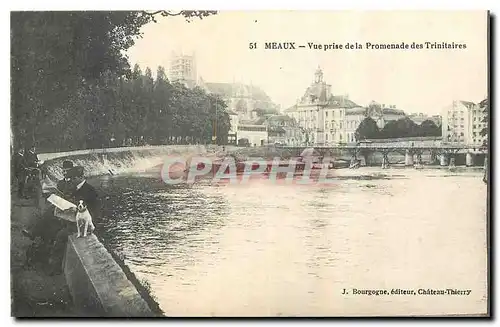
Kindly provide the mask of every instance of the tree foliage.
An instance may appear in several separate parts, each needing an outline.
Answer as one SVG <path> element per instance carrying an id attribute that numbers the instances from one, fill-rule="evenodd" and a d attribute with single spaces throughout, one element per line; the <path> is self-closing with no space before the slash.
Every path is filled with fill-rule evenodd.
<path id="1" fill-rule="evenodd" d="M 132 87 L 124 81 L 131 78 L 131 72 L 125 51 L 134 45 L 135 39 L 141 36 L 140 27 L 155 20 L 155 15 L 159 14 L 163 16 L 176 15 L 184 16 L 188 21 L 196 17 L 201 18 L 214 14 L 214 11 L 181 11 L 177 13 L 162 11 L 150 13 L 142 11 L 123 11 L 101 12 L 93 11 L 71 12 L 11 12 L 11 124 L 15 138 L 25 143 L 41 139 L 47 136 L 41 132 L 64 121 L 69 126 L 76 124 L 81 116 L 85 116 L 85 125 L 77 127 L 88 132 L 103 131 L 112 123 L 114 118 L 123 119 L 119 114 L 108 115 L 106 106 L 120 107 L 125 100 L 121 98 L 108 98 L 124 88 Z M 60 134 L 60 138 L 69 140 L 77 136 Z M 89 127 L 94 121 L 103 121 L 99 126 Z M 77 106 L 83 111 L 74 111 Z M 71 117 L 76 117 L 77 121 L 73 121 Z"/>
<path id="2" fill-rule="evenodd" d="M 226 109 L 226 103 L 216 95 L 208 94 L 200 88 L 190 89 L 179 83 L 170 83 L 165 77 L 163 68 L 159 66 L 156 79 L 152 78 L 150 68 L 146 69 L 144 73 L 136 65 L 130 79 L 115 77 L 111 75 L 104 76 L 97 84 L 83 86 L 70 100 L 67 106 L 58 109 L 44 120 L 44 124 L 38 128 L 37 141 L 39 147 L 59 151 L 71 149 L 94 148 L 133 145 L 156 144 L 205 144 L 212 143 L 212 136 L 217 134 L 217 143 L 225 145 L 230 127 L 230 119 Z"/>
<path id="3" fill-rule="evenodd" d="M 380 133 L 376 122 L 370 117 L 366 117 L 360 124 L 357 129 L 355 133 L 355 137 L 357 141 L 373 138 L 378 138 Z"/>
<path id="4" fill-rule="evenodd" d="M 486 137 L 484 141 L 483 142 L 483 146 L 487 147 L 488 145 L 489 125 L 489 109 L 490 109 L 489 105 L 489 101 L 488 99 L 484 99 L 479 103 L 479 107 L 483 112 L 483 117 L 482 122 L 484 125 L 480 133 L 481 136 Z"/>
<path id="5" fill-rule="evenodd" d="M 418 136 L 441 136 L 442 134 L 441 126 L 438 126 L 434 121 L 430 120 L 426 120 L 422 122 L 418 128 Z"/>
<path id="6" fill-rule="evenodd" d="M 419 127 L 417 124 L 407 117 L 405 117 L 400 119 L 388 122 L 381 131 L 381 136 L 379 137 L 386 138 L 397 138 L 406 137 L 421 136 L 419 132 Z"/>
<path id="7" fill-rule="evenodd" d="M 437 126 L 432 120 L 425 120 L 419 125 L 412 121 L 410 118 L 406 117 L 387 122 L 380 131 L 375 121 L 370 117 L 366 117 L 358 127 L 355 134 L 357 140 L 370 139 L 387 139 L 394 138 L 417 137 L 428 137 L 435 136 L 437 137 L 442 135 L 441 126 Z"/>

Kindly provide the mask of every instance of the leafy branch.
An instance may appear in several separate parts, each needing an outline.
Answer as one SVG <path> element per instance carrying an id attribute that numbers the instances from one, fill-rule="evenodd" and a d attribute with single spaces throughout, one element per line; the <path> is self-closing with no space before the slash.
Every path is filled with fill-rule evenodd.
<path id="1" fill-rule="evenodd" d="M 142 11 L 142 15 L 149 17 L 153 22 L 157 23 L 156 16 L 159 14 L 164 17 L 177 16 L 184 16 L 189 23 L 193 18 L 197 18 L 202 19 L 209 16 L 215 15 L 219 12 L 215 11 L 195 10 L 181 10 L 177 12 L 174 12 L 166 10 L 159 10 L 151 12 L 146 11 Z"/>

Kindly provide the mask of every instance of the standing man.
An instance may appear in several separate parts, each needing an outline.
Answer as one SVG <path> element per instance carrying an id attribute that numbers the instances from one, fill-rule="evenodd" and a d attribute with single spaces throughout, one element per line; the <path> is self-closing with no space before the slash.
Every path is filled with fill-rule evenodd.
<path id="1" fill-rule="evenodd" d="M 15 176 L 17 180 L 18 187 L 17 192 L 17 194 L 19 198 L 23 198 L 24 196 L 24 188 L 26 176 L 26 169 L 27 165 L 23 147 L 22 149 L 21 147 L 18 152 L 14 155 L 13 162 L 13 167 Z"/>
<path id="2" fill-rule="evenodd" d="M 31 146 L 26 154 L 26 158 L 27 166 L 31 168 L 38 168 L 39 163 L 39 159 L 37 154 L 36 152 L 36 148 L 33 144 L 33 146 Z"/>

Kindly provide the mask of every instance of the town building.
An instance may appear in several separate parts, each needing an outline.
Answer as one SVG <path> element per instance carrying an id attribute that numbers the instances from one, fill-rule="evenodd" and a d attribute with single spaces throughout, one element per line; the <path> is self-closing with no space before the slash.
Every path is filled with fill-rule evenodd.
<path id="1" fill-rule="evenodd" d="M 486 125 L 483 121 L 484 117 L 484 111 L 479 105 L 473 102 L 460 100 L 456 100 L 450 105 L 444 108 L 442 118 L 442 131 L 443 141 L 453 143 L 458 143 L 470 145 L 482 145 L 485 138 L 479 134 Z"/>
<path id="2" fill-rule="evenodd" d="M 297 102 L 297 104 L 286 110 L 285 113 L 296 120 L 298 124 L 304 131 L 305 135 L 304 139 L 306 144 L 311 144 L 324 145 L 333 144 L 352 143 L 356 142 L 355 134 L 358 127 L 363 120 L 368 116 L 372 117 L 381 129 L 388 121 L 395 120 L 405 117 L 404 111 L 396 108 L 394 105 L 379 104 L 373 101 L 367 108 L 361 106 L 350 100 L 348 95 L 333 95 L 331 92 L 331 85 L 326 83 L 323 79 L 323 73 L 319 66 L 314 75 L 314 80 L 306 90 L 304 94 Z"/>
<path id="3" fill-rule="evenodd" d="M 302 128 L 298 126 L 298 124 L 295 119 L 286 115 L 272 115 L 267 117 L 265 123 L 268 127 L 269 139 L 269 144 L 277 144 L 295 146 L 302 145 L 304 142 L 304 134 Z"/>
<path id="4" fill-rule="evenodd" d="M 268 143 L 268 133 L 267 126 L 263 124 L 239 124 L 237 132 L 238 145 L 243 145 L 248 142 L 248 146 L 262 146 Z"/>
<path id="5" fill-rule="evenodd" d="M 268 140 L 267 125 L 263 124 L 266 121 L 265 116 L 278 113 L 279 108 L 262 89 L 257 86 L 240 83 L 219 83 L 205 82 L 203 78 L 197 74 L 196 65 L 196 59 L 194 55 L 177 54 L 173 52 L 170 62 L 169 79 L 173 82 L 178 82 L 182 83 L 189 88 L 200 87 L 208 93 L 217 94 L 226 102 L 231 123 L 231 127 L 228 137 L 228 142 L 231 144 L 237 143 L 241 139 L 246 139 L 252 146 L 266 144 Z"/>
<path id="6" fill-rule="evenodd" d="M 266 118 L 269 114 L 277 113 L 277 107 L 263 90 L 256 86 L 240 83 L 208 83 L 200 79 L 198 86 L 210 93 L 217 94 L 225 101 L 228 106 L 227 111 L 234 113 L 231 116 L 231 125 L 235 124 L 231 129 L 231 133 L 236 132 L 235 140 L 238 144 L 240 140 L 247 141 L 252 146 L 260 146 L 268 143 L 268 130 L 265 124 Z"/>
<path id="7" fill-rule="evenodd" d="M 252 111 L 271 112 L 277 112 L 277 107 L 263 90 L 256 86 L 240 83 L 213 83 L 205 82 L 201 78 L 198 85 L 209 93 L 219 94 L 227 104 L 229 110 L 233 111 L 239 116 L 240 120 L 252 120 Z"/>
<path id="8" fill-rule="evenodd" d="M 173 82 L 178 82 L 183 84 L 187 87 L 192 88 L 198 84 L 198 79 L 196 65 L 196 59 L 194 54 L 191 55 L 179 54 L 172 52 L 169 69 L 168 76 L 169 80 Z"/>
<path id="9" fill-rule="evenodd" d="M 395 121 L 407 117 L 404 111 L 398 108 L 394 105 L 381 104 L 377 102 L 373 101 L 368 105 L 366 110 L 365 117 L 368 116 L 375 120 L 379 129 L 383 129 L 386 124 L 391 121 Z"/>
<path id="10" fill-rule="evenodd" d="M 408 115 L 408 116 L 412 121 L 418 125 L 421 125 L 421 123 L 427 120 L 433 121 L 436 125 L 437 126 L 441 126 L 442 122 L 441 116 L 439 115 L 434 115 L 430 116 L 426 114 L 422 113 L 413 113 Z"/>

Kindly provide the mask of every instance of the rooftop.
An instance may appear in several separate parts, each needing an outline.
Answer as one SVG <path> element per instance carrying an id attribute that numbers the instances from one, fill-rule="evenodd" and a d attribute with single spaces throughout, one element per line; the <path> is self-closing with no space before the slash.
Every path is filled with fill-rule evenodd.
<path id="1" fill-rule="evenodd" d="M 346 96 L 340 95 L 333 95 L 329 98 L 328 102 L 327 107 L 332 108 L 345 108 L 347 109 L 352 108 L 356 108 L 361 107 Z"/>
<path id="2" fill-rule="evenodd" d="M 227 97 L 249 97 L 255 100 L 265 102 L 272 102 L 269 96 L 260 88 L 258 86 L 239 83 L 204 83 L 204 86 L 209 92 L 218 94 Z"/>
<path id="3" fill-rule="evenodd" d="M 382 108 L 383 114 L 388 114 L 401 115 L 405 115 L 404 111 L 400 109 L 392 108 Z"/>
<path id="4" fill-rule="evenodd" d="M 469 107 L 475 106 L 475 103 L 473 102 L 468 101 L 460 100 L 461 103 L 466 106 Z"/>

